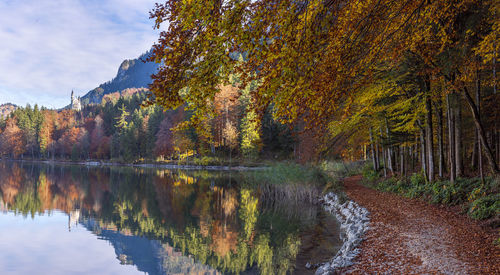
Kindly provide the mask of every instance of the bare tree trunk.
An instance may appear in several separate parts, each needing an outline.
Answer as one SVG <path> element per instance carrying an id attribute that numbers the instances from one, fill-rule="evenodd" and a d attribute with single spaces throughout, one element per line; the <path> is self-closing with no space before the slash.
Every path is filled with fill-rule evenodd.
<path id="1" fill-rule="evenodd" d="M 389 171 L 390 169 L 391 174 L 394 174 L 393 161 L 393 151 L 391 139 L 389 129 L 388 122 L 387 118 L 385 118 L 386 130 L 387 139 L 389 144 L 387 150 L 387 164 Z"/>
<path id="2" fill-rule="evenodd" d="M 449 159 L 450 182 L 454 183 L 456 178 L 455 152 L 454 147 L 455 149 L 455 135 L 454 130 L 455 132 L 454 119 L 454 113 L 451 105 L 450 98 L 450 94 L 448 94 L 447 97 L 447 109 L 448 127 L 449 147 L 448 154 L 449 152 L 448 161 Z"/>
<path id="3" fill-rule="evenodd" d="M 375 143 L 375 152 L 376 166 L 376 170 L 377 172 L 380 168 L 379 150 L 379 148 L 378 143 Z"/>
<path id="4" fill-rule="evenodd" d="M 367 152 L 366 143 L 361 146 L 361 150 L 363 151 L 363 160 L 366 161 L 367 159 Z M 295 148 L 295 145 L 294 146 Z"/>
<path id="5" fill-rule="evenodd" d="M 481 117 L 481 96 L 480 85 L 481 87 L 479 69 L 477 69 L 476 72 L 476 100 L 478 116 L 479 120 Z M 475 145 L 477 142 L 478 154 L 478 162 L 479 170 L 481 181 L 484 185 L 484 176 L 482 158 L 482 152 L 481 154 L 482 148 L 481 143 L 475 141 Z M 478 131 L 476 128 L 475 132 L 476 140 L 478 136 Z"/>
<path id="6" fill-rule="evenodd" d="M 382 141 L 381 146 L 382 150 L 382 154 L 384 163 L 384 177 L 387 177 L 387 160 L 385 146 L 383 144 L 383 137 L 382 128 L 380 128 L 380 140 Z"/>
<path id="7" fill-rule="evenodd" d="M 490 165 L 490 168 L 495 175 L 500 174 L 500 171 L 496 162 L 496 160 L 490 147 L 486 140 L 485 132 L 478 112 L 477 107 L 471 97 L 466 87 L 462 87 L 462 94 L 469 106 L 473 115 L 474 122 L 478 131 L 482 147 L 482 150 L 485 154 L 487 158 Z"/>
<path id="8" fill-rule="evenodd" d="M 426 145 L 425 136 L 425 130 L 422 126 L 421 128 L 420 134 L 421 152 L 421 160 L 422 170 L 424 174 L 425 177 L 427 178 L 428 173 L 427 168 Z"/>
<path id="9" fill-rule="evenodd" d="M 493 61 L 493 89 L 495 95 L 497 93 L 496 84 L 496 50 L 494 50 Z"/>
<path id="10" fill-rule="evenodd" d="M 455 98 L 454 102 L 455 104 L 455 110 L 456 114 L 454 122 L 455 126 L 455 154 L 456 162 L 455 160 L 456 170 L 456 176 L 460 178 L 463 174 L 462 148 L 462 118 L 461 105 L 459 101 L 459 98 L 454 96 Z"/>
<path id="11" fill-rule="evenodd" d="M 414 155 L 413 145 L 412 144 L 409 148 L 409 154 L 411 165 L 411 172 L 413 172 L 415 170 Z"/>
<path id="12" fill-rule="evenodd" d="M 443 129 L 443 116 L 442 105 L 442 101 L 443 100 L 439 99 L 438 104 L 438 106 L 436 106 L 436 112 L 438 119 L 438 146 L 439 158 L 438 162 L 439 176 L 441 178 L 443 178 L 445 164 L 444 163 L 445 159 L 444 154 Z"/>
<path id="13" fill-rule="evenodd" d="M 394 154 L 393 158 L 394 162 L 393 167 L 395 171 L 400 173 L 400 175 L 402 171 L 401 170 L 400 160 L 401 146 L 394 146 L 393 149 Z"/>
<path id="14" fill-rule="evenodd" d="M 433 150 L 434 146 L 433 137 L 433 133 L 432 112 L 431 101 L 430 97 L 427 97 L 426 102 L 427 115 L 426 128 L 427 140 L 427 144 L 426 149 L 427 147 L 428 167 L 428 178 L 429 182 L 433 182 L 434 178 L 434 163 Z"/>
<path id="15" fill-rule="evenodd" d="M 477 166 L 478 150 L 478 140 L 479 140 L 477 128 L 474 132 L 474 139 L 472 152 L 471 159 L 471 167 L 474 171 Z"/>
<path id="16" fill-rule="evenodd" d="M 406 176 L 405 156 L 405 146 L 401 146 L 399 152 L 400 150 L 400 173 L 402 176 Z"/>
<path id="17" fill-rule="evenodd" d="M 372 158 L 374 170 L 377 171 L 378 171 L 378 165 L 374 148 L 374 143 L 372 129 L 371 127 L 369 131 L 370 139 L 370 146 Z"/>

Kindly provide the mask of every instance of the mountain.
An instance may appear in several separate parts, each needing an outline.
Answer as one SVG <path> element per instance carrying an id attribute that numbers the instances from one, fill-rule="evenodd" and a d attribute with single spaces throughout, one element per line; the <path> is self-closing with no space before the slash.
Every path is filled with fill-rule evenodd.
<path id="1" fill-rule="evenodd" d="M 6 117 L 12 112 L 18 108 L 18 106 L 10 103 L 5 103 L 7 104 L 1 104 L 0 107 L 0 118 L 4 118 Z"/>
<path id="2" fill-rule="evenodd" d="M 101 103 L 102 99 L 105 95 L 131 88 L 147 88 L 152 81 L 150 76 L 158 71 L 159 63 L 149 62 L 142 62 L 148 57 L 151 52 L 146 52 L 136 59 L 124 60 L 119 67 L 116 77 L 109 81 L 100 85 L 96 88 L 90 91 L 80 99 L 83 105 Z"/>
<path id="3" fill-rule="evenodd" d="M 167 243 L 163 243 L 158 240 L 150 239 L 143 236 L 137 236 L 118 231 L 113 228 L 108 228 L 102 223 L 96 220 L 90 218 L 88 219 L 81 219 L 80 222 L 84 227 L 95 235 L 101 240 L 108 241 L 113 247 L 117 258 L 121 264 L 128 265 L 135 265 L 139 271 L 149 275 L 164 274 L 195 274 L 218 275 L 220 273 L 208 266 L 200 263 L 191 256 L 185 256 Z"/>

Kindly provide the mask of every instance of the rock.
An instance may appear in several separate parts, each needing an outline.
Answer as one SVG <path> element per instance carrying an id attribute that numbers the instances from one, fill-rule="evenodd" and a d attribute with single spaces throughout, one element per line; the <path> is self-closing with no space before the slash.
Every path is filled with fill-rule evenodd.
<path id="1" fill-rule="evenodd" d="M 331 192 L 323 197 L 323 206 L 325 210 L 333 214 L 340 221 L 342 230 L 340 236 L 344 242 L 343 245 L 337 254 L 328 262 L 317 266 L 316 274 L 329 274 L 334 273 L 336 269 L 349 266 L 357 255 L 359 254 L 359 250 L 357 247 L 362 240 L 364 234 L 368 228 L 369 222 L 368 211 L 351 200 L 340 205 L 340 201 L 337 195 Z M 307 263 L 306 268 L 312 267 L 311 263 Z"/>

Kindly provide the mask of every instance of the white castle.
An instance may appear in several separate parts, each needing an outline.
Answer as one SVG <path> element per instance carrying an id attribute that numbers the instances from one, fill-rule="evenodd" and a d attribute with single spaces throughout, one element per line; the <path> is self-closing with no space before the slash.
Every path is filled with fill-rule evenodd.
<path id="1" fill-rule="evenodd" d="M 70 109 L 78 111 L 81 111 L 81 104 L 80 97 L 75 98 L 73 90 L 72 89 L 71 96 L 71 100 Z"/>

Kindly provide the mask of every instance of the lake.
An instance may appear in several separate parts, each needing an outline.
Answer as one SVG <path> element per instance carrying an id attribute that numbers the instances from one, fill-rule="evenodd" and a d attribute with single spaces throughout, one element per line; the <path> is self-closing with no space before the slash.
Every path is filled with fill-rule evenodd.
<path id="1" fill-rule="evenodd" d="M 333 257 L 342 245 L 337 220 L 318 205 L 290 200 L 270 200 L 249 174 L 259 171 L 248 172 L 194 171 L 125 167 L 97 167 L 21 162 L 0 161 L 0 274 L 290 274 L 313 274 L 315 270 L 306 270 L 305 263 L 321 263 Z"/>

